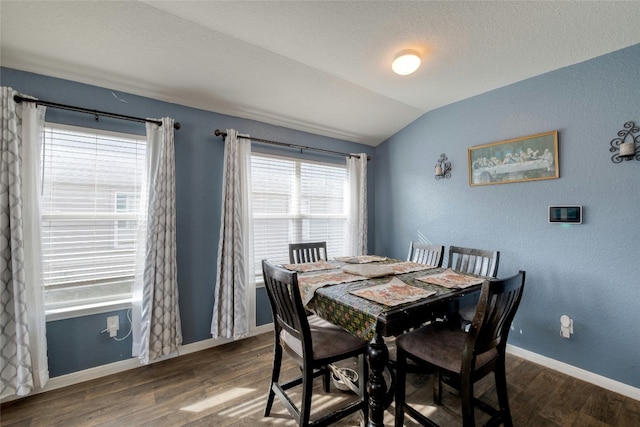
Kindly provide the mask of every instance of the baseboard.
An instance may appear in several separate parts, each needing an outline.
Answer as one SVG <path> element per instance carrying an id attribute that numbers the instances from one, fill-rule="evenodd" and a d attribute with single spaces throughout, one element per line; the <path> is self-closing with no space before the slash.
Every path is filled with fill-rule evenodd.
<path id="1" fill-rule="evenodd" d="M 195 352 L 232 342 L 234 339 L 215 339 L 211 338 L 206 340 L 201 341 L 183 346 L 181 346 L 178 352 L 178 355 L 184 355 Z M 273 324 L 262 325 L 257 327 L 252 330 L 248 336 L 256 336 L 261 334 L 267 332 L 273 331 Z"/>
<path id="2" fill-rule="evenodd" d="M 75 372 L 50 379 L 43 388 L 33 392 L 29 396 L 61 388 L 118 373 L 137 368 L 143 366 L 137 358 L 132 358 Z M 160 359 L 153 363 L 211 348 L 229 343 L 234 339 L 215 339 L 211 338 L 182 346 L 178 350 L 178 352 Z M 266 332 L 273 331 L 273 324 L 268 324 L 257 327 L 249 333 L 248 337 L 259 335 Z M 22 398 L 17 396 L 12 396 L 0 401 L 3 403 Z"/>
<path id="3" fill-rule="evenodd" d="M 548 358 L 539 354 L 514 346 L 508 344 L 506 350 L 509 353 L 548 368 L 611 391 L 631 398 L 636 400 L 640 400 L 640 388 L 636 388 L 626 384 L 596 374 L 556 360 Z"/>
<path id="4" fill-rule="evenodd" d="M 524 359 L 581 380 L 636 400 L 640 400 L 640 389 L 593 373 L 573 366 L 512 345 L 507 345 L 507 352 Z M 45 387 L 31 394 L 32 395 L 49 391 L 114 374 L 140 367 L 141 363 L 137 359 L 133 358 L 84 370 L 53 378 L 48 381 Z M 209 339 L 181 346 L 175 357 L 211 348 L 231 342 L 233 339 Z M 255 328 L 248 336 L 255 336 L 273 330 L 273 324 L 267 324 Z M 18 399 L 16 396 L 2 399 L 2 403 Z"/>

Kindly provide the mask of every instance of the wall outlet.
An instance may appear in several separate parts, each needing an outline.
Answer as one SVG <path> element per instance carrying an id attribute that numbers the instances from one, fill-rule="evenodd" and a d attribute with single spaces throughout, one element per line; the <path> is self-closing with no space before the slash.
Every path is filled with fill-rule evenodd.
<path id="1" fill-rule="evenodd" d="M 574 333 L 573 328 L 573 319 L 571 318 L 567 315 L 563 315 L 560 317 L 561 327 L 560 333 L 562 337 L 566 338 L 570 338 L 573 333 Z"/>
<path id="2" fill-rule="evenodd" d="M 110 337 L 116 337 L 119 329 L 119 316 L 112 316 L 107 318 L 107 328 Z"/>

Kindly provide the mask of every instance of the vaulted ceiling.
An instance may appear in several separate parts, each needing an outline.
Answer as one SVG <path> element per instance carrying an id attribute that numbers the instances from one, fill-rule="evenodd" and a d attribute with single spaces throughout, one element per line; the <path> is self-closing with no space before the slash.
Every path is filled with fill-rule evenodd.
<path id="1" fill-rule="evenodd" d="M 178 1 L 1 1 L 0 5 L 1 25 L 0 62 L 3 66 L 81 82 L 171 102 L 374 146 L 430 110 L 556 69 L 639 43 L 640 2 L 518 1 Z M 397 76 L 389 68 L 397 52 L 408 48 L 419 50 L 424 61 L 420 69 L 410 76 Z"/>

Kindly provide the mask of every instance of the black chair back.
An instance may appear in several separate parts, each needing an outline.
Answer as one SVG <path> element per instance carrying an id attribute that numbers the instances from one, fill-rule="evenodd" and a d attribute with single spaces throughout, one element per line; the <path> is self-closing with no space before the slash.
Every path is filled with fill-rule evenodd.
<path id="1" fill-rule="evenodd" d="M 487 280 L 483 283 L 481 293 L 474 318 L 467 336 L 463 358 L 463 371 L 465 363 L 473 371 L 472 359 L 480 355 L 496 349 L 498 357 L 504 357 L 507 340 L 511 324 L 520 303 L 524 289 L 525 277 L 525 271 L 519 271 L 519 273 L 507 279 L 495 280 Z"/>
<path id="2" fill-rule="evenodd" d="M 417 263 L 429 265 L 441 268 L 443 260 L 444 246 L 438 245 L 434 245 L 411 241 L 407 261 L 411 261 Z"/>
<path id="3" fill-rule="evenodd" d="M 326 242 L 310 242 L 308 243 L 293 243 L 289 244 L 289 256 L 291 264 L 315 262 L 322 260 L 328 260 L 327 255 L 327 247 Z"/>
<path id="4" fill-rule="evenodd" d="M 302 343 L 304 352 L 310 349 L 309 345 L 310 337 L 310 328 L 307 317 L 307 313 L 305 309 L 301 297 L 297 277 L 297 273 L 276 266 L 265 260 L 262 261 L 263 276 L 265 286 L 271 305 L 275 328 L 277 337 L 280 331 L 284 330 Z"/>
<path id="5" fill-rule="evenodd" d="M 454 246 L 450 246 L 449 253 L 448 267 L 458 272 L 467 273 L 493 278 L 497 276 L 500 251 L 484 250 Z"/>

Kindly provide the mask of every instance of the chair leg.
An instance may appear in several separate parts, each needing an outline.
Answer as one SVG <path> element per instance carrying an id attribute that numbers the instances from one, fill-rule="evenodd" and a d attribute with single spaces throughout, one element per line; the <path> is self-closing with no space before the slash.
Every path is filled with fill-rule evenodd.
<path id="1" fill-rule="evenodd" d="M 270 384 L 268 397 L 264 413 L 265 417 L 269 416 L 271 410 L 275 395 L 274 388 L 274 384 L 278 383 L 281 368 L 282 356 L 282 349 L 276 338 L 276 343 L 274 347 L 274 356 L 272 373 L 271 384 Z"/>
<path id="2" fill-rule="evenodd" d="M 442 404 L 442 380 L 440 371 L 436 369 L 434 372 L 433 377 L 433 399 L 435 404 L 440 405 Z"/>
<path id="3" fill-rule="evenodd" d="M 311 406 L 313 383 L 313 369 L 307 366 L 303 367 L 302 394 L 302 400 L 300 410 L 300 417 L 299 426 L 304 427 L 308 426 L 310 419 Z"/>
<path id="4" fill-rule="evenodd" d="M 404 422 L 404 408 L 406 396 L 406 358 L 402 351 L 398 348 L 397 352 L 396 367 L 396 378 L 395 401 L 395 427 L 402 427 Z"/>
<path id="5" fill-rule="evenodd" d="M 464 378 L 464 376 L 461 380 L 460 389 L 460 396 L 462 409 L 463 427 L 475 427 L 474 409 L 473 396 L 473 383 L 470 378 Z"/>
<path id="6" fill-rule="evenodd" d="M 322 377 L 323 377 L 322 382 L 323 380 L 323 389 L 325 393 L 329 393 L 330 392 L 330 388 L 331 378 L 332 372 L 328 365 L 324 367 L 325 371 Z"/>
<path id="7" fill-rule="evenodd" d="M 496 388 L 500 411 L 503 423 L 505 427 L 513 427 L 508 398 L 505 367 L 503 363 L 498 363 L 494 371 L 495 376 Z"/>

